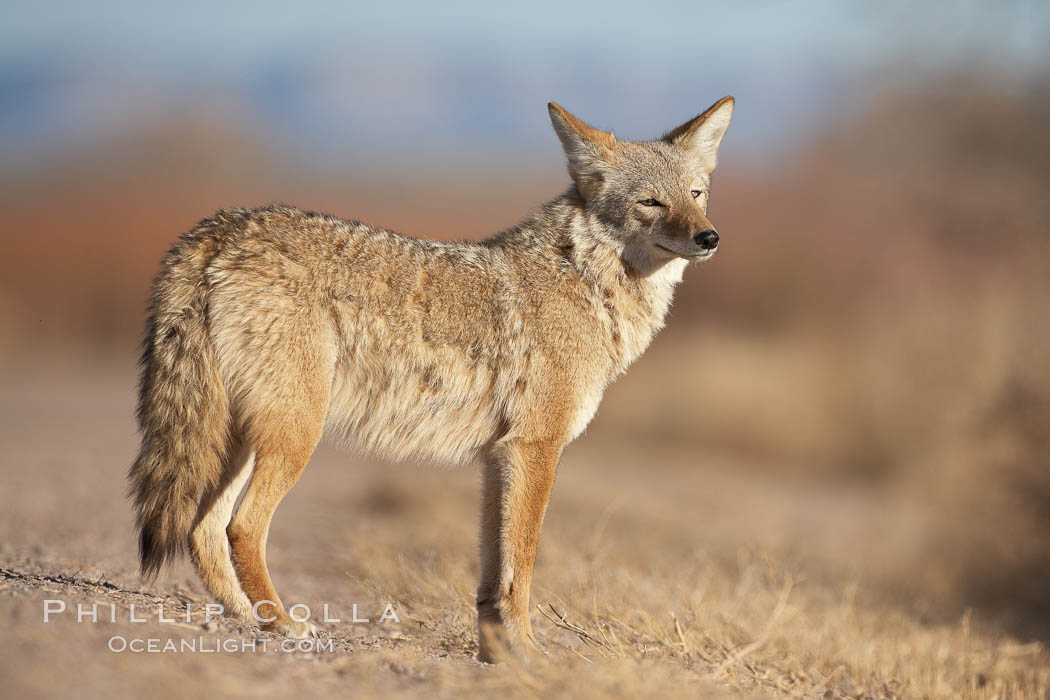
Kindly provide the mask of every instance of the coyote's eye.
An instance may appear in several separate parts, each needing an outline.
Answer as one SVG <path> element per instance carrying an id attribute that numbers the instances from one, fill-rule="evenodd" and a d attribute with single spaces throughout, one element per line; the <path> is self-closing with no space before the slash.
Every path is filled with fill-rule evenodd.
<path id="1" fill-rule="evenodd" d="M 647 207 L 651 207 L 662 206 L 661 202 L 651 197 L 639 201 L 639 205 L 640 204 Z"/>
<path id="2" fill-rule="evenodd" d="M 694 199 L 699 197 L 702 193 L 702 190 L 693 190 L 692 189 L 691 194 Z"/>

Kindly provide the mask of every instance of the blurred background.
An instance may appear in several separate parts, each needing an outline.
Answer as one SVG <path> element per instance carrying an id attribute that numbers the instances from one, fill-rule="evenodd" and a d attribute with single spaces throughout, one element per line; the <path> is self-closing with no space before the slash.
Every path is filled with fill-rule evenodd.
<path id="1" fill-rule="evenodd" d="M 110 417 L 131 434 L 135 356 L 151 277 L 174 238 L 217 209 L 281 201 L 418 235 L 444 239 L 476 239 L 513 224 L 569 183 L 544 104 L 554 99 L 593 124 L 634 140 L 655 137 L 731 93 L 738 102 L 723 146 L 709 213 L 724 241 L 713 262 L 688 270 L 666 330 L 626 377 L 614 386 L 570 462 L 630 461 L 638 477 L 686 475 L 722 504 L 718 522 L 732 542 L 756 543 L 835 576 L 854 577 L 883 597 L 937 619 L 956 619 L 965 609 L 1023 639 L 1050 637 L 1050 5 L 1040 2 L 741 3 L 499 3 L 184 2 L 8 2 L 0 31 L 0 385 L 29 387 L 4 410 L 40 427 L 71 402 L 92 414 L 92 398 L 116 385 L 127 409 Z M 110 455 L 105 468 L 123 473 L 131 453 Z M 688 515 L 700 530 L 711 523 L 700 510 Z"/>

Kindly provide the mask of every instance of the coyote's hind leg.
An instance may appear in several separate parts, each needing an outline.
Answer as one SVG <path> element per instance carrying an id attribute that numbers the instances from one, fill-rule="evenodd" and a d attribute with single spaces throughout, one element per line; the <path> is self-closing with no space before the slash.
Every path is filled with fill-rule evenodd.
<path id="1" fill-rule="evenodd" d="M 244 437 L 254 450 L 254 469 L 242 500 L 228 528 L 233 566 L 243 590 L 254 607 L 253 614 L 267 629 L 293 637 L 305 637 L 315 630 L 312 625 L 292 620 L 278 596 L 267 569 L 265 553 L 270 522 L 278 505 L 298 480 L 321 437 L 329 405 L 334 358 L 327 356 L 323 348 L 302 340 L 311 337 L 305 328 L 298 333 L 298 345 L 282 345 L 283 352 L 259 358 L 261 365 L 240 408 L 244 419 Z M 271 374 L 261 371 L 267 367 L 295 368 L 295 372 Z"/>
<path id="2" fill-rule="evenodd" d="M 251 619 L 251 605 L 238 580 L 232 564 L 227 532 L 237 497 L 244 486 L 252 470 L 253 456 L 252 449 L 243 443 L 231 453 L 225 464 L 221 482 L 217 487 L 204 494 L 198 515 L 189 535 L 189 551 L 195 567 L 206 588 L 224 607 L 226 614 L 247 620 Z"/>

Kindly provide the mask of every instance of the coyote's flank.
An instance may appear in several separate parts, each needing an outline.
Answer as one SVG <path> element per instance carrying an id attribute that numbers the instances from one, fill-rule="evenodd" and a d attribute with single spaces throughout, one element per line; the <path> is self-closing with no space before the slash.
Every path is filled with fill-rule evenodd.
<path id="1" fill-rule="evenodd" d="M 478 590 L 479 659 L 491 660 L 530 649 L 529 591 L 540 528 L 562 450 L 592 419 L 606 386 L 642 353 L 662 324 L 686 264 L 712 257 L 720 239 L 706 216 L 710 176 L 735 103 L 728 96 L 657 141 L 628 143 L 586 124 L 557 105 L 549 104 L 550 117 L 567 156 L 573 186 L 518 225 L 478 244 L 433 242 L 285 206 L 222 211 L 184 235 L 166 257 L 153 290 L 143 354 L 138 414 L 143 444 L 128 476 L 137 511 L 142 572 L 152 576 L 186 544 L 206 588 L 236 617 L 270 619 L 267 628 L 284 635 L 305 636 L 313 629 L 288 617 L 264 565 L 267 531 L 278 504 L 297 481 L 323 434 L 385 457 L 429 459 L 457 463 L 482 458 L 481 578 Z"/>

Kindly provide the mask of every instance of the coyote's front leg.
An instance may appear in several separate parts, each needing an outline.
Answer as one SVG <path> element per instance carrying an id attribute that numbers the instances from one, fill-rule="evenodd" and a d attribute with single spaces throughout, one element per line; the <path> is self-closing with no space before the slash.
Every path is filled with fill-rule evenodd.
<path id="1" fill-rule="evenodd" d="M 481 549 L 481 580 L 477 596 L 479 635 L 479 660 L 487 662 L 497 662 L 509 652 L 527 655 L 535 643 L 529 618 L 530 585 L 540 530 L 562 447 L 560 440 L 510 440 L 500 442 L 493 448 L 485 461 L 483 483 Z"/>

